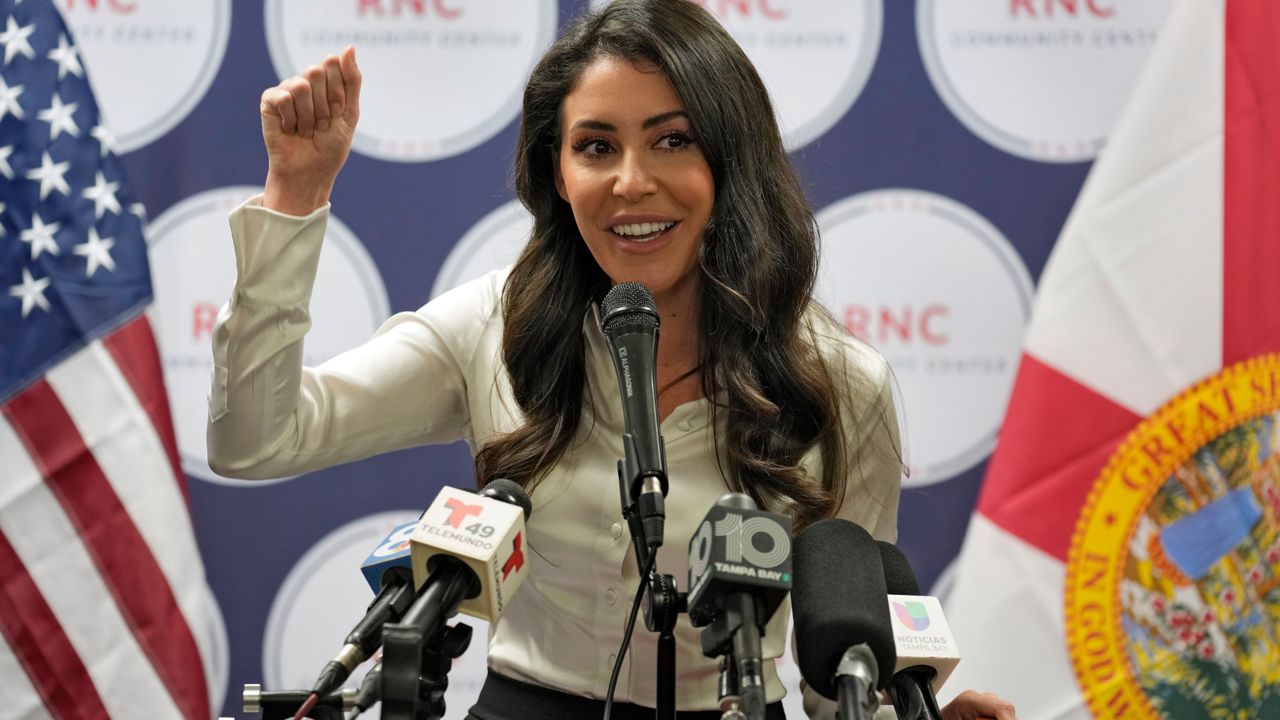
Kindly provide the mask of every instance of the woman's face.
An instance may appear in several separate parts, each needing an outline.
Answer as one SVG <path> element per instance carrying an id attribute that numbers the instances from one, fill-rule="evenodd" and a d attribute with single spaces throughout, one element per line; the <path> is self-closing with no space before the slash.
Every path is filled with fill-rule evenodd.
<path id="1" fill-rule="evenodd" d="M 614 283 L 639 282 L 647 286 L 663 310 L 663 297 L 676 303 L 696 297 L 698 253 L 716 194 L 711 169 L 703 156 L 677 93 L 664 73 L 652 65 L 604 55 L 587 66 L 563 101 L 556 183 L 560 196 L 570 204 L 579 230 L 597 263 Z"/>

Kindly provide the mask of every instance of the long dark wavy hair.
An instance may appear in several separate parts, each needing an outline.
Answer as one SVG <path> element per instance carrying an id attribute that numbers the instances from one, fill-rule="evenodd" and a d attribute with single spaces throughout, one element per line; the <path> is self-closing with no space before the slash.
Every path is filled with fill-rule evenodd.
<path id="1" fill-rule="evenodd" d="M 603 55 L 654 64 L 666 74 L 681 99 L 700 148 L 713 173 L 716 197 L 700 250 L 701 387 L 711 402 L 717 453 L 729 465 L 720 469 L 731 489 L 750 494 L 760 507 L 789 512 L 799 527 L 832 514 L 841 502 L 849 461 L 842 423 L 843 379 L 822 359 L 809 320 L 818 259 L 816 223 L 784 150 L 767 90 L 743 51 L 712 16 L 689 0 L 618 0 L 577 20 L 540 60 L 526 85 L 514 169 L 516 192 L 535 220 L 532 236 L 509 276 L 502 299 L 504 318 L 503 357 L 525 425 L 482 446 L 475 459 L 478 482 L 506 476 L 531 489 L 569 448 L 578 429 L 587 380 L 583 315 L 611 286 L 578 232 L 570 206 L 556 193 L 554 164 L 561 141 L 561 103 L 584 68 Z M 799 465 L 803 455 L 816 445 L 821 448 L 822 478 L 808 478 Z"/>

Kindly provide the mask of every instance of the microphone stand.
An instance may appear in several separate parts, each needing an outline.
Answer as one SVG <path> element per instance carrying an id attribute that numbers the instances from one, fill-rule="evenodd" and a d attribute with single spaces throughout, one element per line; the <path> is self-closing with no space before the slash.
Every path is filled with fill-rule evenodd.
<path id="1" fill-rule="evenodd" d="M 763 707 L 745 707 L 741 692 L 741 680 L 737 666 L 734 640 L 738 629 L 745 623 L 754 621 L 754 612 L 749 616 L 736 610 L 727 609 L 717 614 L 711 622 L 701 629 L 700 638 L 703 654 L 708 657 L 721 657 L 721 665 L 719 686 L 722 720 L 763 720 Z M 740 648 L 749 656 L 759 656 L 760 652 L 757 646 L 752 653 L 750 648 Z"/>
<path id="2" fill-rule="evenodd" d="M 263 720 L 291 720 L 310 695 L 310 691 L 304 690 L 282 691 L 263 691 L 260 684 L 245 684 L 242 694 L 243 712 L 250 715 L 261 714 Z M 353 708 L 355 689 L 340 689 L 320 698 L 308 716 L 315 720 L 344 720 L 344 711 Z"/>
<path id="3" fill-rule="evenodd" d="M 399 623 L 384 625 L 381 688 L 383 708 L 382 716 L 388 720 L 437 720 L 443 717 L 445 708 L 444 694 L 448 684 L 447 675 L 453 660 L 465 651 L 471 640 L 471 626 L 461 623 L 449 627 L 446 622 L 458 605 L 469 593 L 475 581 L 474 575 L 459 560 L 439 568 L 439 581 L 426 587 Z"/>
<path id="4" fill-rule="evenodd" d="M 676 720 L 675 697 L 675 682 L 677 665 L 674 629 L 680 613 L 687 611 L 687 594 L 678 592 L 674 576 L 657 572 L 655 567 L 650 565 L 651 555 L 656 553 L 657 545 L 651 548 L 645 541 L 646 534 L 641 511 L 637 502 L 631 500 L 630 489 L 635 481 L 643 480 L 639 469 L 633 440 L 629 434 L 623 434 L 624 458 L 619 460 L 617 465 L 622 513 L 628 524 L 638 568 L 651 568 L 645 581 L 645 624 L 648 631 L 658 633 L 658 647 L 656 675 L 656 699 L 655 720 Z"/>
<path id="5" fill-rule="evenodd" d="M 718 685 L 719 707 L 722 713 L 721 720 L 747 720 L 741 704 L 740 685 L 736 661 L 731 646 L 727 653 L 721 657 L 720 673 Z"/>

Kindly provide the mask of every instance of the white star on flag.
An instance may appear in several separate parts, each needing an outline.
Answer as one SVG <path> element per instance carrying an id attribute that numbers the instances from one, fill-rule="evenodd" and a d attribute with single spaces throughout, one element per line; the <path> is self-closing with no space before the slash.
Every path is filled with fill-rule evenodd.
<path id="1" fill-rule="evenodd" d="M 102 238 L 98 235 L 96 228 L 90 227 L 88 231 L 88 239 L 85 243 L 73 246 L 73 253 L 85 257 L 87 261 L 86 277 L 92 276 L 99 266 L 104 267 L 109 271 L 115 272 L 115 263 L 109 252 L 115 243 L 113 238 Z"/>
<path id="2" fill-rule="evenodd" d="M 94 185 L 85 189 L 82 193 L 83 197 L 94 201 L 95 207 L 95 220 L 101 218 L 105 210 L 110 210 L 115 214 L 119 214 L 123 211 L 114 192 L 120 188 L 120 182 L 107 182 L 103 173 L 100 169 L 96 174 L 96 179 Z"/>
<path id="3" fill-rule="evenodd" d="M 0 216 L 2 216 L 7 206 L 4 202 L 0 202 Z M 0 226 L 0 237 L 3 237 L 6 233 L 2 223 Z"/>
<path id="4" fill-rule="evenodd" d="M 59 42 L 58 47 L 50 51 L 46 57 L 58 63 L 58 79 L 62 80 L 68 71 L 77 76 L 82 76 L 83 70 L 75 46 L 68 44 L 66 34 L 59 36 Z"/>
<path id="5" fill-rule="evenodd" d="M 13 153 L 14 149 L 13 145 L 0 147 L 0 175 L 2 175 L 7 179 L 13 179 L 13 171 L 8 161 L 9 156 Z"/>
<path id="6" fill-rule="evenodd" d="M 60 132 L 64 131 L 74 137 L 79 137 L 80 131 L 72 116 L 78 106 L 78 103 L 64 104 L 59 95 L 55 93 L 52 97 L 50 107 L 37 113 L 38 119 L 50 122 L 50 142 L 57 138 Z"/>
<path id="7" fill-rule="evenodd" d="M 116 141 L 114 136 L 104 125 L 100 124 L 94 127 L 91 131 L 91 136 L 99 141 L 100 147 L 100 156 L 105 157 L 108 153 L 116 151 Z"/>
<path id="8" fill-rule="evenodd" d="M 3 120 L 7 115 L 12 114 L 15 118 L 22 119 L 24 116 L 21 106 L 16 100 L 22 93 L 24 89 L 23 85 L 8 86 L 3 77 L 0 77 L 0 120 Z"/>
<path id="9" fill-rule="evenodd" d="M 53 162 L 49 153 L 45 151 L 42 158 L 41 167 L 27 171 L 26 177 L 33 180 L 40 180 L 40 200 L 44 201 L 51 189 L 55 189 L 65 195 L 69 195 L 70 189 L 64 177 L 70 165 L 69 161 L 58 163 Z"/>
<path id="10" fill-rule="evenodd" d="M 31 228 L 23 230 L 20 235 L 21 241 L 30 243 L 32 247 L 30 259 L 34 260 L 38 258 L 42 252 L 47 251 L 54 256 L 60 254 L 60 250 L 54 240 L 54 235 L 60 228 L 61 224 L 56 222 L 47 224 L 40 218 L 39 214 L 33 214 Z"/>
<path id="11" fill-rule="evenodd" d="M 20 298 L 22 302 L 22 316 L 26 318 L 36 304 L 47 313 L 51 308 L 43 293 L 50 283 L 50 278 L 46 277 L 37 280 L 32 277 L 29 269 L 23 268 L 23 284 L 11 286 L 9 292 L 10 296 Z"/>
<path id="12" fill-rule="evenodd" d="M 7 19 L 7 27 L 5 32 L 0 34 L 0 44 L 4 45 L 5 55 L 4 64 L 7 66 L 14 56 L 20 53 L 29 59 L 34 59 L 35 53 L 28 40 L 29 36 L 34 32 L 34 24 L 25 26 L 19 26 L 14 17 L 10 15 Z"/>

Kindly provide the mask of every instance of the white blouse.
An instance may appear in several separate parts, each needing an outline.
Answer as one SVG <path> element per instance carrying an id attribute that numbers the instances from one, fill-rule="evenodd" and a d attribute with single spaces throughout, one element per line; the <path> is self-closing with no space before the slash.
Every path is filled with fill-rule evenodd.
<path id="1" fill-rule="evenodd" d="M 314 368 L 303 367 L 303 338 L 310 325 L 308 307 L 329 207 L 298 218 L 261 208 L 259 196 L 230 214 L 238 273 L 231 300 L 221 309 L 214 332 L 212 385 L 209 399 L 208 452 L 212 469 L 223 476 L 266 478 L 305 472 L 406 447 L 465 439 L 473 450 L 523 424 L 501 356 L 501 292 L 508 272 L 496 271 L 442 295 L 415 312 L 399 312 L 385 322 L 371 340 Z M 607 345 L 592 312 L 585 319 L 588 387 L 575 443 L 532 494 L 533 511 L 527 524 L 532 572 L 490 631 L 488 664 L 503 675 L 579 695 L 603 699 L 639 577 L 619 503 L 615 464 L 621 455 L 622 409 Z M 815 340 L 829 363 L 847 378 L 847 435 L 853 458 L 839 517 L 859 523 L 878 539 L 895 541 L 901 462 L 890 371 L 880 354 L 815 319 Z M 717 466 L 708 401 L 704 398 L 679 405 L 662 424 L 670 478 L 665 536 L 656 567 L 687 590 L 687 543 L 708 509 L 727 488 Z M 717 708 L 717 662 L 701 655 L 698 632 L 683 615 L 677 628 L 677 708 L 701 710 Z M 638 624 L 615 691 L 615 700 L 654 706 L 657 637 Z M 762 648 L 767 659 L 782 656 L 790 606 L 786 602 L 767 625 Z M 806 708 L 813 717 L 830 716 L 833 706 L 806 689 Z M 768 701 L 784 695 L 773 663 L 765 662 Z M 816 449 L 803 462 L 811 477 L 821 477 L 821 459 Z"/>

